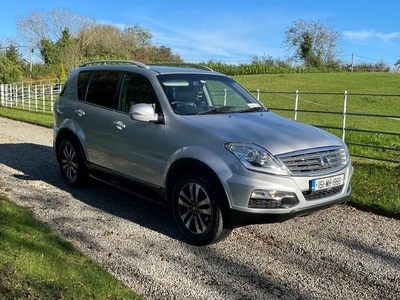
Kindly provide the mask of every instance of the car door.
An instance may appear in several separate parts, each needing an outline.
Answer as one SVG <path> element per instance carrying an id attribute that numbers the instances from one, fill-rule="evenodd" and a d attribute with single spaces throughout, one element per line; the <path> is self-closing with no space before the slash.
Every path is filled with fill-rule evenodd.
<path id="1" fill-rule="evenodd" d="M 88 162 L 107 168 L 112 168 L 112 147 L 110 143 L 111 134 L 110 131 L 110 122 L 116 97 L 120 73 L 108 71 L 97 71 L 93 72 L 81 72 L 78 77 L 78 93 L 79 101 L 74 113 L 74 120 L 78 123 L 80 128 L 83 132 L 87 158 Z"/>
<path id="2" fill-rule="evenodd" d="M 114 170 L 124 175 L 132 178 L 159 186 L 162 186 L 162 173 L 165 163 L 162 159 L 164 131 L 164 125 L 160 123 L 136 121 L 131 118 L 129 114 L 130 107 L 135 104 L 144 103 L 148 104 L 155 108 L 157 104 L 157 97 L 151 84 L 147 78 L 142 75 L 133 73 L 127 73 L 123 75 L 120 93 L 118 110 L 114 111 L 111 120 L 112 143 L 114 148 L 113 161 Z"/>

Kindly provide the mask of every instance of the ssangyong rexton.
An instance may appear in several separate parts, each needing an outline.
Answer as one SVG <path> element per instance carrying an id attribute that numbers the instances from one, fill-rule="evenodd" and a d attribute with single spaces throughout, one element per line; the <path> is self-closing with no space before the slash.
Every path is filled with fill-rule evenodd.
<path id="1" fill-rule="evenodd" d="M 339 138 L 322 130 L 274 114 L 233 79 L 223 74 L 205 69 L 147 65 L 132 61 L 95 61 L 80 66 L 71 73 L 55 105 L 54 147 L 62 175 L 67 185 L 76 186 L 83 185 L 89 176 L 147 199 L 171 205 L 175 219 L 183 235 L 193 244 L 204 245 L 220 241 L 227 237 L 233 228 L 250 224 L 281 222 L 297 216 L 305 215 L 346 201 L 351 193 L 350 181 L 353 171 L 347 147 Z"/>

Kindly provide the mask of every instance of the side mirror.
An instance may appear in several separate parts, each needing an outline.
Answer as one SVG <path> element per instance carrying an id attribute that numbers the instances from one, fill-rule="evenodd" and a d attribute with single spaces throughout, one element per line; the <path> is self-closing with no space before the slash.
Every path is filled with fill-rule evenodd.
<path id="1" fill-rule="evenodd" d="M 130 117 L 134 120 L 138 121 L 151 122 L 158 122 L 158 114 L 155 113 L 154 109 L 151 105 L 144 103 L 139 103 L 141 104 L 136 104 L 131 106 L 129 111 Z"/>

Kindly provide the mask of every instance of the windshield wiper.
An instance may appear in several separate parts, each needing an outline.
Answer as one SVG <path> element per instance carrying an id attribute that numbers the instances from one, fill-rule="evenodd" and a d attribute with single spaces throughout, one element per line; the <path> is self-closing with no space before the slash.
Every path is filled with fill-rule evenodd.
<path id="1" fill-rule="evenodd" d="M 197 113 L 197 115 L 208 114 L 213 114 L 224 113 L 228 111 L 233 111 L 231 110 L 235 108 L 234 106 L 224 106 L 220 107 L 217 107 Z"/>
<path id="2" fill-rule="evenodd" d="M 255 107 L 253 107 L 238 111 L 237 111 L 238 113 L 253 112 L 261 110 L 264 110 L 263 107 L 259 106 Z"/>

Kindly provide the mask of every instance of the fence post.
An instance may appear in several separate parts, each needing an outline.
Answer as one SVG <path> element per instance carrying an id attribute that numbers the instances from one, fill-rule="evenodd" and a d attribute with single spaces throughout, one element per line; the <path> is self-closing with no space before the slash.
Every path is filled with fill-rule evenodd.
<path id="1" fill-rule="evenodd" d="M 35 106 L 35 112 L 38 112 L 38 91 L 37 87 L 39 86 L 36 85 L 34 90 Z"/>
<path id="2" fill-rule="evenodd" d="M 4 101 L 5 103 L 4 96 L 4 84 L 1 84 L 0 87 L 1 105 L 4 106 Z"/>
<path id="3" fill-rule="evenodd" d="M 345 91 L 344 94 L 344 98 L 343 113 L 342 130 L 342 140 L 345 141 L 346 122 L 347 105 L 347 91 Z"/>
<path id="4" fill-rule="evenodd" d="M 224 89 L 224 106 L 226 106 L 227 100 L 227 89 Z"/>
<path id="5" fill-rule="evenodd" d="M 260 91 L 261 90 L 257 89 L 257 100 L 260 100 Z"/>
<path id="6" fill-rule="evenodd" d="M 30 112 L 31 109 L 31 86 L 29 83 L 28 88 L 28 108 Z"/>
<path id="7" fill-rule="evenodd" d="M 25 109 L 25 105 L 24 92 L 24 85 L 22 82 L 21 89 L 21 95 L 22 107 L 23 111 Z"/>
<path id="8" fill-rule="evenodd" d="M 12 84 L 9 84 L 8 87 L 8 95 L 10 103 L 10 107 L 12 107 L 12 93 L 13 95 L 12 90 Z"/>
<path id="9" fill-rule="evenodd" d="M 298 90 L 296 90 L 295 103 L 294 119 L 295 120 L 297 120 L 297 116 L 298 104 L 298 97 L 299 95 Z"/>
<path id="10" fill-rule="evenodd" d="M 46 106 L 45 99 L 46 101 L 45 96 L 45 85 L 42 85 L 42 92 L 43 108 L 43 112 L 46 112 Z"/>
<path id="11" fill-rule="evenodd" d="M 14 87 L 15 96 L 14 94 L 15 103 L 15 107 L 18 107 L 18 86 L 16 83 Z"/>

